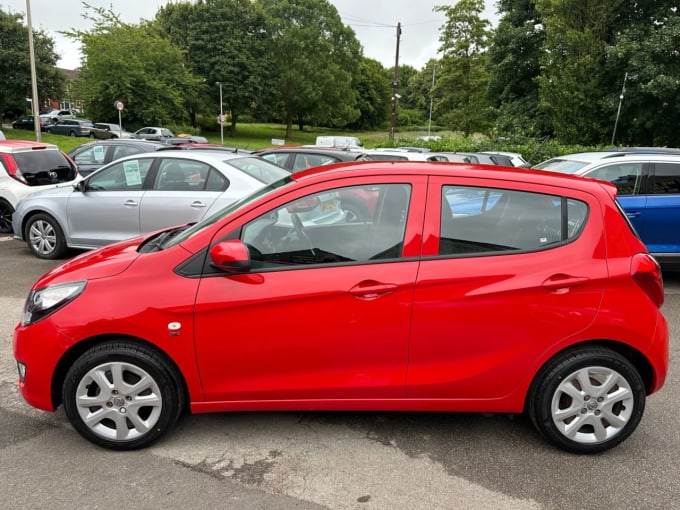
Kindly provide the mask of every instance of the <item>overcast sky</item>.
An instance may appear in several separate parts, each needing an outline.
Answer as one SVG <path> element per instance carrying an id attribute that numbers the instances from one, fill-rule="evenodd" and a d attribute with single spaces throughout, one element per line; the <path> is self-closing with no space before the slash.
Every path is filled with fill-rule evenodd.
<path id="1" fill-rule="evenodd" d="M 394 66 L 396 50 L 396 26 L 399 21 L 402 26 L 399 55 L 399 65 L 408 64 L 420 70 L 430 58 L 437 57 L 439 30 L 445 20 L 443 14 L 432 12 L 435 5 L 454 5 L 456 0 L 329 0 L 337 9 L 345 24 L 352 27 L 363 47 L 365 56 L 379 61 L 386 67 Z M 59 66 L 68 69 L 78 68 L 80 62 L 79 45 L 57 32 L 75 28 L 87 29 L 91 25 L 81 17 L 85 9 L 82 0 L 30 0 L 32 23 L 34 28 L 43 30 L 53 37 L 56 43 L 56 51 L 61 57 Z M 87 0 L 90 5 L 107 8 L 111 7 L 125 22 L 136 23 L 141 19 L 152 19 L 160 6 L 171 3 L 171 0 Z M 25 14 L 27 5 L 26 0 L 0 0 L 3 11 Z M 487 8 L 482 16 L 495 23 L 495 0 L 486 0 Z"/>

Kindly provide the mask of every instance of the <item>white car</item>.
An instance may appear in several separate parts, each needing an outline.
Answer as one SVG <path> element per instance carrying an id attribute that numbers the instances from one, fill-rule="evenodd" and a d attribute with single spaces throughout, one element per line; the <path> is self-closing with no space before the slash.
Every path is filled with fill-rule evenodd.
<path id="1" fill-rule="evenodd" d="M 32 193 L 57 187 L 61 185 L 70 185 L 77 181 L 79 177 L 76 164 L 55 145 L 31 141 L 15 140 L 2 140 L 0 144 L 0 233 L 12 233 L 12 215 L 19 201 Z"/>
<path id="2" fill-rule="evenodd" d="M 15 239 L 26 241 L 32 252 L 39 258 L 54 259 L 63 256 L 68 248 L 91 249 L 164 228 L 198 221 L 249 194 L 290 175 L 288 171 L 259 157 L 230 153 L 203 152 L 196 151 L 160 151 L 133 155 L 112 162 L 89 175 L 75 186 L 68 186 L 35 194 L 21 201 L 17 206 L 12 219 Z"/>
<path id="3" fill-rule="evenodd" d="M 172 138 L 176 135 L 169 129 L 160 127 L 144 127 L 134 132 L 133 137 L 142 139 L 163 140 L 168 138 Z"/>
<path id="4" fill-rule="evenodd" d="M 365 155 L 366 159 L 373 160 L 405 161 L 428 161 L 427 153 L 418 152 L 414 152 L 406 150 L 392 149 L 362 149 L 362 151 Z"/>

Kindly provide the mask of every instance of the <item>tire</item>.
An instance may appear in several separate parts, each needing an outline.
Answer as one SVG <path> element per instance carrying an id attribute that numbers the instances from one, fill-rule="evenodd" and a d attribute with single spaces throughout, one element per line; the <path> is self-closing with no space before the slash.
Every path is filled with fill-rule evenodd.
<path id="1" fill-rule="evenodd" d="M 14 211 L 13 207 L 5 200 L 0 199 L 0 233 L 5 234 L 9 234 L 13 232 L 12 223 L 12 215 Z"/>
<path id="2" fill-rule="evenodd" d="M 94 139 L 95 137 L 94 133 L 90 133 L 89 136 L 89 138 Z"/>
<path id="3" fill-rule="evenodd" d="M 550 443 L 566 451 L 577 453 L 597 453 L 605 451 L 624 441 L 636 428 L 644 413 L 646 393 L 642 378 L 633 365 L 624 357 L 609 349 L 597 347 L 589 347 L 564 352 L 554 357 L 540 370 L 533 383 L 528 398 L 528 414 L 535 426 Z"/>
<path id="4" fill-rule="evenodd" d="M 74 131 L 72 131 L 68 134 L 72 137 L 77 137 L 77 133 Z"/>
<path id="5" fill-rule="evenodd" d="M 61 228 L 56 220 L 51 216 L 44 213 L 39 213 L 30 217 L 26 225 L 24 238 L 32 252 L 38 257 L 44 259 L 56 259 L 64 256 L 67 249 L 65 237 Z"/>
<path id="6" fill-rule="evenodd" d="M 103 343 L 90 349 L 78 358 L 68 371 L 62 389 L 62 396 L 65 413 L 72 425 L 81 436 L 97 445 L 114 450 L 132 450 L 146 447 L 158 440 L 175 424 L 183 409 L 183 401 L 175 372 L 163 358 L 149 348 L 123 341 Z"/>

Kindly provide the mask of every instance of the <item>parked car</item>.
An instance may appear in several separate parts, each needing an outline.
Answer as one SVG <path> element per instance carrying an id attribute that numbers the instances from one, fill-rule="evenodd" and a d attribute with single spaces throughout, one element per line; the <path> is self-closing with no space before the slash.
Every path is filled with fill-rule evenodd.
<path id="1" fill-rule="evenodd" d="M 26 242 L 33 253 L 40 258 L 51 259 L 62 257 L 68 248 L 91 249 L 169 226 L 197 221 L 248 194 L 288 174 L 288 172 L 260 158 L 227 153 L 208 153 L 177 151 L 166 151 L 140 154 L 116 160 L 87 177 L 75 186 L 66 187 L 31 196 L 18 204 L 12 218 L 15 238 Z"/>
<path id="2" fill-rule="evenodd" d="M 428 160 L 432 161 L 449 162 L 460 162 L 476 164 L 513 167 L 512 158 L 508 156 L 499 154 L 478 153 L 472 152 L 430 152 L 426 154 Z"/>
<path id="3" fill-rule="evenodd" d="M 648 249 L 657 259 L 665 270 L 680 270 L 680 154 L 625 153 L 615 152 L 613 156 L 601 158 L 578 168 L 568 165 L 555 166 L 559 171 L 612 182 L 618 188 L 618 200 Z"/>
<path id="4" fill-rule="evenodd" d="M 47 131 L 53 134 L 65 135 L 73 137 L 90 137 L 90 129 L 93 125 L 92 121 L 85 119 L 67 119 L 65 120 L 61 120 L 56 123 L 51 125 L 46 128 Z"/>
<path id="5" fill-rule="evenodd" d="M 12 124 L 13 129 L 19 129 L 34 130 L 34 115 L 27 115 L 15 120 Z M 39 118 L 40 130 L 43 132 L 47 131 L 49 127 L 55 123 L 55 122 L 50 116 L 46 115 L 40 115 Z"/>
<path id="6" fill-rule="evenodd" d="M 61 120 L 71 119 L 76 117 L 76 113 L 74 110 L 64 109 L 60 110 L 54 109 L 44 114 L 53 119 L 55 123 Z"/>
<path id="7" fill-rule="evenodd" d="M 285 168 L 292 172 L 316 167 L 344 162 L 363 161 L 369 160 L 362 150 L 353 151 L 321 147 L 284 147 L 280 148 L 264 149 L 256 152 L 260 157 Z M 346 213 L 348 221 L 365 221 L 374 209 L 377 196 L 372 190 L 356 188 L 340 194 L 341 207 Z"/>
<path id="8" fill-rule="evenodd" d="M 113 161 L 124 157 L 147 152 L 152 152 L 164 148 L 163 144 L 157 141 L 130 139 L 111 139 L 88 142 L 78 146 L 69 152 L 69 156 L 75 161 L 79 168 L 79 172 L 82 176 L 86 176 L 105 165 Z"/>
<path id="9" fill-rule="evenodd" d="M 592 453 L 610 449 L 630 436 L 642 418 L 647 396 L 663 387 L 668 368 L 668 325 L 660 309 L 665 296 L 658 266 L 615 203 L 616 187 L 604 182 L 532 171 L 453 164 L 374 162 L 320 167 L 284 177 L 193 226 L 173 227 L 87 253 L 56 267 L 33 284 L 13 340 L 21 393 L 30 405 L 50 412 L 62 405 L 75 430 L 93 443 L 122 451 L 144 447 L 161 438 L 185 412 L 327 410 L 383 410 L 526 413 L 548 442 L 571 452 Z M 378 205 L 369 223 L 305 223 L 299 218 L 331 196 L 353 187 L 370 187 L 379 193 Z M 466 214 L 452 212 L 451 202 L 494 196 Z M 280 224 L 282 214 L 293 221 Z"/>
<path id="10" fill-rule="evenodd" d="M 416 152 L 404 150 L 380 149 L 366 149 L 361 151 L 367 159 L 375 161 L 385 160 L 392 161 L 427 161 L 431 153 Z"/>
<path id="11" fill-rule="evenodd" d="M 315 141 L 317 146 L 324 147 L 351 148 L 356 148 L 360 149 L 364 146 L 359 138 L 351 136 L 317 136 Z"/>
<path id="12" fill-rule="evenodd" d="M 37 142 L 18 140 L 5 140 L 0 142 L 0 233 L 12 233 L 12 216 L 19 201 L 33 192 L 54 188 L 66 184 L 71 185 L 78 177 L 76 164 L 55 145 Z"/>
<path id="13" fill-rule="evenodd" d="M 522 154 L 513 152 L 501 151 L 483 151 L 482 154 L 486 154 L 492 156 L 501 156 L 510 160 L 510 165 L 506 165 L 505 163 L 497 163 L 503 166 L 512 166 L 524 168 L 529 168 L 531 167 L 530 163 L 525 160 Z"/>
<path id="14" fill-rule="evenodd" d="M 121 138 L 133 138 L 133 133 L 128 132 L 121 128 L 118 124 L 108 123 L 94 123 L 90 130 L 90 137 L 103 140 Z"/>
<path id="15" fill-rule="evenodd" d="M 134 138 L 147 139 L 159 140 L 163 140 L 167 138 L 174 138 L 174 133 L 170 130 L 166 128 L 158 127 L 144 127 L 134 132 Z"/>
<path id="16" fill-rule="evenodd" d="M 586 166 L 603 159 L 623 157 L 627 154 L 673 154 L 680 155 L 680 149 L 674 148 L 650 147 L 626 147 L 622 148 L 615 148 L 598 151 L 583 152 L 568 154 L 549 159 L 533 166 L 534 169 L 553 171 L 564 173 L 576 173 Z"/>

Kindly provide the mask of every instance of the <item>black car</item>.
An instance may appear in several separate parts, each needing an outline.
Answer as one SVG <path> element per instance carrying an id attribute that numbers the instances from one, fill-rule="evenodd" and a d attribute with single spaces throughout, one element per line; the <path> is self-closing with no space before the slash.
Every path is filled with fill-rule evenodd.
<path id="1" fill-rule="evenodd" d="M 166 146 L 162 142 L 132 139 L 113 139 L 111 140 L 102 140 L 85 143 L 72 150 L 69 155 L 77 164 L 81 175 L 86 176 L 108 163 L 115 160 L 123 157 L 146 152 L 153 152 Z"/>
<path id="2" fill-rule="evenodd" d="M 34 130 L 34 115 L 27 115 L 15 120 L 12 124 L 12 129 L 19 129 Z M 42 132 L 46 132 L 50 126 L 54 124 L 55 122 L 50 116 L 46 115 L 40 115 L 39 117 L 40 129 Z"/>

